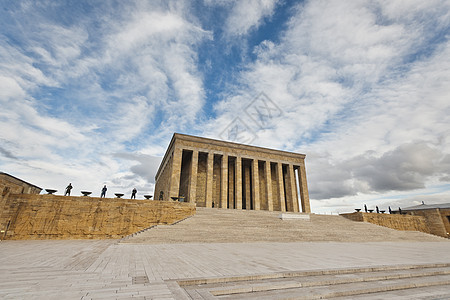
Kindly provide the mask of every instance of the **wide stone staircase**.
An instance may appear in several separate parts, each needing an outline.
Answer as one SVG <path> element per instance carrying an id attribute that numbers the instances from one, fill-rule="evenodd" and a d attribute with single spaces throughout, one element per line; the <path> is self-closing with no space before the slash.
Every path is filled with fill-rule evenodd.
<path id="1" fill-rule="evenodd" d="M 450 299 L 450 263 L 448 264 L 440 264 L 397 266 L 389 266 L 365 268 L 340 269 L 278 273 L 238 277 L 182 280 L 177 282 L 184 290 L 186 294 L 185 299 L 251 299 L 255 300 L 290 299 L 406 299 Z"/>
<path id="2" fill-rule="evenodd" d="M 313 214 L 309 215 L 309 219 L 295 219 L 283 220 L 279 219 L 280 212 L 238 210 L 210 208 L 198 208 L 195 215 L 173 225 L 158 225 L 123 239 L 120 243 L 149 243 L 153 244 L 168 243 L 235 243 L 258 242 L 292 242 L 315 241 L 358 242 L 405 241 L 442 241 L 446 239 L 420 232 L 406 231 L 399 231 L 369 223 L 355 222 L 336 215 L 319 215 Z"/>

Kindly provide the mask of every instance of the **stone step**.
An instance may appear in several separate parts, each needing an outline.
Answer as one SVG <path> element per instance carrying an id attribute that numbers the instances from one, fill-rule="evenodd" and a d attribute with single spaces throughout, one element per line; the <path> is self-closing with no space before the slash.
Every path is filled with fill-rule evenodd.
<path id="1" fill-rule="evenodd" d="M 147 231 L 154 228 L 160 228 L 169 227 L 173 225 L 177 224 L 191 217 L 190 215 L 189 217 L 179 220 L 171 224 L 167 225 L 153 225 L 149 227 L 143 229 L 139 231 L 126 236 L 120 239 L 119 242 L 122 241 L 126 240 L 130 238 L 134 237 Z"/>
<path id="2" fill-rule="evenodd" d="M 417 287 L 413 289 L 409 289 L 395 290 L 380 292 L 368 294 L 352 295 L 351 297 L 347 296 L 343 296 L 332 298 L 338 300 L 346 300 L 350 299 L 355 300 L 382 300 L 386 299 L 405 300 L 446 300 L 450 299 L 450 292 L 449 285 L 434 285 L 436 286 L 421 287 Z"/>
<path id="3" fill-rule="evenodd" d="M 432 265 L 417 266 L 383 266 L 374 268 L 340 269 L 305 272 L 294 272 L 223 278 L 212 278 L 178 281 L 180 285 L 192 299 L 250 299 L 325 299 L 337 297 L 351 297 L 359 295 L 397 291 L 401 290 L 404 295 L 414 295 L 414 290 L 420 288 L 426 288 L 442 286 L 450 287 L 450 264 Z M 436 295 L 442 295 L 442 290 L 436 288 Z M 433 289 L 426 290 L 428 295 L 432 294 Z"/>
<path id="4" fill-rule="evenodd" d="M 419 232 L 405 231 L 399 231 L 367 223 L 352 221 L 340 216 L 309 214 L 309 220 L 305 219 L 305 214 L 299 214 L 289 213 L 292 219 L 284 220 L 279 218 L 280 212 L 238 210 L 230 209 L 198 208 L 195 215 L 173 225 L 159 225 L 150 229 L 139 232 L 121 241 L 121 243 L 194 243 L 229 242 L 265 242 L 322 241 L 357 242 L 380 241 L 436 241 L 442 238 Z"/>

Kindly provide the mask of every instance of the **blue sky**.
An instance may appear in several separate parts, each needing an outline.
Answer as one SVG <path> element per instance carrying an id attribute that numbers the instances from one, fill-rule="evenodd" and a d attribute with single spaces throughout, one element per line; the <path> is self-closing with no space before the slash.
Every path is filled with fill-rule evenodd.
<path id="1" fill-rule="evenodd" d="M 107 183 L 110 192 L 130 193 L 134 186 L 140 195 L 153 192 L 155 173 L 173 133 L 178 132 L 284 150 L 305 153 L 312 209 L 316 213 L 345 212 L 364 205 L 381 207 L 450 202 L 450 1 L 221 1 L 0 1 L 0 170 L 45 188 L 54 188 L 62 192 L 70 181 L 74 187 L 73 194 L 80 195 L 80 190 L 89 190 L 99 194 L 102 186 Z"/>

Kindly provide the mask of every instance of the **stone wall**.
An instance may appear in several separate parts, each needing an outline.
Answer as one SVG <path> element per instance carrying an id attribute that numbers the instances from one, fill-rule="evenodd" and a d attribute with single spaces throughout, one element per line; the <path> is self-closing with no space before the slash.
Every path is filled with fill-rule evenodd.
<path id="1" fill-rule="evenodd" d="M 162 173 L 158 174 L 159 176 L 156 181 L 153 199 L 155 200 L 159 200 L 160 193 L 162 190 L 164 200 L 170 200 L 169 195 L 170 182 L 170 178 L 172 171 L 172 167 L 173 155 L 171 155 L 167 161 L 165 166 L 162 169 Z"/>
<path id="2" fill-rule="evenodd" d="M 444 227 L 446 231 L 446 237 L 450 238 L 450 209 L 440 209 L 440 212 L 442 220 L 444 224 Z"/>
<path id="3" fill-rule="evenodd" d="M 0 238 L 17 240 L 24 239 L 97 239 L 120 238 L 156 224 L 170 224 L 195 214 L 195 204 L 166 201 L 136 200 L 113 198 L 82 197 L 49 195 L 15 194 L 0 199 Z"/>
<path id="4" fill-rule="evenodd" d="M 450 237 L 450 226 L 448 216 L 450 216 L 450 209 L 441 209 L 435 208 L 437 209 L 416 210 L 412 211 L 408 211 L 407 213 L 415 216 L 421 216 L 424 218 L 427 225 L 429 229 L 432 234 L 444 237 Z"/>
<path id="5" fill-rule="evenodd" d="M 389 214 L 366 213 L 360 212 L 353 212 L 355 213 L 340 214 L 340 215 L 353 221 L 366 222 L 372 223 L 377 225 L 386 227 L 398 230 L 407 231 L 419 231 L 427 233 L 431 233 L 427 225 L 424 217 L 407 215 Z"/>
<path id="6" fill-rule="evenodd" d="M 20 194 L 18 193 L 33 194 L 39 194 L 42 189 L 38 187 L 28 183 L 22 180 L 8 174 L 0 172 L 0 197 L 6 196 L 9 193 Z"/>
<path id="7" fill-rule="evenodd" d="M 342 216 L 353 221 L 360 222 L 364 222 L 363 213 L 357 212 L 353 212 L 355 213 L 343 213 L 339 215 Z"/>

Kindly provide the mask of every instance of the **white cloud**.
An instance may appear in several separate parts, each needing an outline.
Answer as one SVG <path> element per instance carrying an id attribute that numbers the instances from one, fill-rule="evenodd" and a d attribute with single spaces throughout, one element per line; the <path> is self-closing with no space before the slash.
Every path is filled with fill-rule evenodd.
<path id="1" fill-rule="evenodd" d="M 16 80 L 12 78 L 3 76 L 0 76 L 0 101 L 9 101 L 13 99 L 22 98 L 24 98 L 26 94 L 24 90 L 20 87 Z"/>
<path id="2" fill-rule="evenodd" d="M 394 191 L 418 190 L 424 188 L 427 182 L 435 182 L 440 179 L 446 179 L 450 174 L 450 166 L 448 160 L 448 154 L 443 153 L 435 146 L 422 141 L 418 141 L 400 145 L 396 149 L 387 152 L 378 157 L 374 151 L 369 151 L 363 155 L 351 157 L 342 161 L 330 161 L 330 155 L 319 156 L 312 154 L 309 158 L 310 162 L 308 166 L 311 198 L 317 199 L 340 198 L 340 197 L 357 195 L 358 193 L 373 194 Z"/>
<path id="3" fill-rule="evenodd" d="M 38 24 L 34 41 L 30 43 L 30 50 L 35 51 L 40 57 L 41 62 L 54 68 L 60 68 L 63 66 L 70 66 L 75 60 L 81 56 L 82 52 L 82 47 L 87 41 L 88 35 L 84 29 L 78 27 L 70 28 L 52 24 Z M 60 74 L 61 77 L 64 74 Z"/>
<path id="4" fill-rule="evenodd" d="M 161 155 L 165 149 L 158 144 L 170 138 L 174 130 L 192 125 L 205 103 L 202 76 L 197 69 L 197 47 L 205 39 L 210 39 L 212 34 L 186 18 L 184 5 L 175 4 L 163 5 L 137 3 L 128 6 L 121 11 L 102 11 L 96 20 L 83 17 L 74 25 L 61 25 L 56 18 L 46 18 L 38 13 L 29 17 L 34 5 L 24 6 L 22 11 L 15 12 L 34 21 L 33 27 L 26 21 L 20 31 L 13 32 L 20 44 L 0 42 L 0 69 L 2 73 L 0 100 L 5 103 L 0 114 L 1 141 L 0 158 L 5 170 L 13 169 L 16 176 L 28 174 L 39 183 L 50 187 L 52 178 L 60 185 L 66 184 L 61 176 L 78 179 L 76 184 L 92 190 L 103 182 L 118 188 L 136 184 L 140 190 L 151 192 L 152 185 L 145 187 L 145 182 L 150 183 L 154 180 L 141 174 L 144 167 L 130 165 L 129 160 L 113 154 L 125 151 L 141 151 Z M 42 179 L 36 174 L 46 172 L 50 180 Z M 139 175 L 140 180 L 131 179 L 132 175 Z M 90 173 L 84 178 L 79 172 Z M 105 4 L 104 9 L 113 8 Z M 187 112 L 191 117 L 184 117 Z"/>
<path id="5" fill-rule="evenodd" d="M 379 158 L 369 155 L 354 158 L 350 161 L 346 161 L 347 168 L 351 169 L 355 179 L 368 182 L 372 190 L 380 192 L 392 190 L 411 190 L 424 188 L 427 177 L 434 175 L 439 176 L 442 166 L 442 160 L 443 154 L 436 149 L 422 142 L 401 145 L 393 151 L 386 152 Z M 450 170 L 449 166 L 444 166 Z"/>
<path id="6" fill-rule="evenodd" d="M 113 156 L 120 158 L 131 161 L 136 161 L 139 163 L 134 165 L 130 168 L 130 171 L 146 180 L 146 182 L 155 183 L 155 179 L 156 173 L 163 157 L 143 154 L 121 153 L 118 153 Z"/>
<path id="7" fill-rule="evenodd" d="M 131 50 L 138 49 L 142 47 L 146 47 L 148 44 L 152 44 L 152 40 L 166 40 L 175 37 L 178 31 L 184 31 L 189 24 L 186 24 L 182 17 L 173 13 L 155 12 L 140 12 L 133 16 L 133 20 L 127 24 L 125 28 L 120 28 L 117 33 L 110 38 L 108 48 L 118 50 L 123 53 L 127 53 Z M 110 53 L 114 56 L 117 53 Z"/>
<path id="8" fill-rule="evenodd" d="M 19 86 L 24 89 L 33 89 L 40 85 L 54 86 L 57 85 L 56 81 L 45 75 L 40 69 L 35 67 L 33 59 L 24 54 L 22 50 L 13 47 L 7 43 L 0 40 L 0 68 L 2 71 L 2 75 L 10 78 L 16 81 Z"/>
<path id="9" fill-rule="evenodd" d="M 131 14 L 130 19 L 125 27 L 114 27 L 115 31 L 107 36 L 107 46 L 104 64 L 110 65 L 119 70 L 127 70 L 126 75 L 120 74 L 121 91 L 129 93 L 128 86 L 145 93 L 155 112 L 166 118 L 161 128 L 170 132 L 177 128 L 182 128 L 192 123 L 197 115 L 201 110 L 205 101 L 201 75 L 197 69 L 197 55 L 195 49 L 202 40 L 210 38 L 210 33 L 183 18 L 182 13 L 176 10 L 164 11 L 147 11 Z M 187 112 L 191 118 L 183 117 Z"/>
<path id="10" fill-rule="evenodd" d="M 442 2 L 416 6 L 407 4 L 399 8 L 389 2 L 371 3 L 364 1 L 343 2 L 315 1 L 299 5 L 279 43 L 265 41 L 254 49 L 258 59 L 241 73 L 241 85 L 235 88 L 223 102 L 216 106 L 219 112 L 218 124 L 227 124 L 237 116 L 242 117 L 242 108 L 257 94 L 263 90 L 285 112 L 281 117 L 273 119 L 270 125 L 262 128 L 245 119 L 258 134 L 254 144 L 306 153 L 311 199 L 331 199 L 332 205 L 339 206 L 348 201 L 362 201 L 364 195 L 369 198 L 378 193 L 407 190 L 417 191 L 436 183 L 436 178 L 448 179 L 448 172 L 443 172 L 441 168 L 448 153 L 448 117 L 450 110 L 448 99 L 450 88 L 449 44 L 446 38 L 436 44 L 429 43 L 438 35 L 430 24 L 431 18 L 435 28 L 449 28 L 448 11 L 436 9 Z M 244 103 L 241 95 L 249 95 Z M 219 136 L 220 126 L 213 135 Z M 241 105 L 234 100 L 241 97 Z"/>
<path id="11" fill-rule="evenodd" d="M 226 33 L 231 36 L 240 36 L 248 34 L 248 32 L 259 27 L 263 21 L 263 19 L 272 15 L 276 6 L 277 0 L 250 0 L 248 1 L 235 1 L 232 8 L 229 16 L 226 21 L 225 28 Z"/>
<path id="12" fill-rule="evenodd" d="M 134 97 L 134 98 L 117 103 L 116 109 L 102 122 L 102 128 L 108 131 L 108 135 L 115 140 L 115 142 L 119 143 L 132 140 L 139 135 L 151 120 L 151 116 L 154 112 L 154 107 L 149 103 L 147 98 L 143 97 Z"/>

